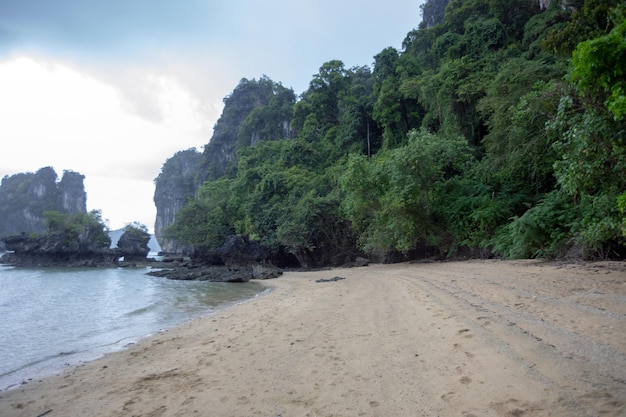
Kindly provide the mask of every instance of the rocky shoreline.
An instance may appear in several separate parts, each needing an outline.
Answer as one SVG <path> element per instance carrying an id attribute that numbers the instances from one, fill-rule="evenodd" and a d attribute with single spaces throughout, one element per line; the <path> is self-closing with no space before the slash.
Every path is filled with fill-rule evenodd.
<path id="1" fill-rule="evenodd" d="M 125 243 L 120 247 L 112 249 L 96 248 L 88 248 L 81 250 L 69 250 L 58 242 L 57 236 L 50 234 L 33 237 L 22 234 L 3 239 L 10 251 L 0 258 L 0 263 L 21 267 L 147 267 L 154 268 L 147 275 L 175 280 L 187 280 L 242 283 L 252 280 L 263 280 L 277 278 L 283 274 L 283 269 L 276 266 L 269 255 L 269 250 L 241 236 L 229 236 L 223 246 L 214 250 L 197 251 L 190 257 L 177 254 L 167 254 L 159 260 L 147 257 L 147 248 L 144 241 Z M 342 267 L 351 267 L 368 266 L 369 260 L 365 258 L 357 258 L 352 262 L 347 263 Z"/>
<path id="2" fill-rule="evenodd" d="M 246 282 L 253 279 L 257 279 L 262 280 L 276 278 L 283 274 L 283 270 L 272 265 L 254 264 L 256 265 L 220 266 L 203 266 L 173 267 L 156 270 L 148 272 L 148 275 L 176 280 L 189 280 L 219 282 Z"/>

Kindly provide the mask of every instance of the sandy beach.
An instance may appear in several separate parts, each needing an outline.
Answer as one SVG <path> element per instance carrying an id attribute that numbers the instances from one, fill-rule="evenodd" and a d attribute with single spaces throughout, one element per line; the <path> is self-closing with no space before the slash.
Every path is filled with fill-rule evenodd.
<path id="1" fill-rule="evenodd" d="M 146 339 L 121 352 L 67 370 L 63 373 L 0 393 L 0 416 L 82 416 L 252 416 L 275 417 L 308 416 L 442 416 L 476 417 L 481 416 L 626 416 L 626 263 L 561 264 L 538 261 L 515 261 L 480 260 L 466 262 L 398 264 L 311 272 L 291 272 L 267 283 L 272 292 Z M 315 282 L 335 277 L 346 278 L 334 281 Z"/>

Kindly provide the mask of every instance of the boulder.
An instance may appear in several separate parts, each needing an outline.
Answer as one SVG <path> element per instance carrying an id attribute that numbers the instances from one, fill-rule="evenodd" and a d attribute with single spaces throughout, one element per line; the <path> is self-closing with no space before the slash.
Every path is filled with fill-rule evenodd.
<path id="1" fill-rule="evenodd" d="M 121 236 L 117 244 L 117 251 L 122 258 L 123 256 L 125 261 L 141 261 L 145 260 L 150 250 L 148 243 L 150 240 L 150 234 L 145 231 L 135 228 L 127 228 Z"/>
<path id="2" fill-rule="evenodd" d="M 201 267 L 188 267 L 157 270 L 148 272 L 148 275 L 176 280 L 190 280 L 216 282 L 246 282 L 253 278 L 252 267 L 243 267 L 231 268 L 224 266 L 205 266 Z"/>
<path id="3" fill-rule="evenodd" d="M 281 269 L 269 264 L 256 264 L 252 266 L 252 275 L 253 279 L 263 280 L 276 278 L 282 275 L 283 273 L 282 269 Z"/>
<path id="4" fill-rule="evenodd" d="M 267 262 L 271 253 L 270 249 L 255 242 L 250 241 L 246 236 L 231 235 L 226 237 L 223 245 L 216 249 L 199 247 L 195 249 L 191 257 L 194 264 L 201 265 L 228 266 L 249 265 Z"/>
<path id="5" fill-rule="evenodd" d="M 246 236 L 229 235 L 225 240 L 224 244 L 216 250 L 216 255 L 220 257 L 224 265 L 241 265 L 250 264 L 262 261 L 268 257 L 270 252 L 269 249 L 255 242 L 251 242 Z"/>
<path id="6" fill-rule="evenodd" d="M 267 262 L 271 252 L 268 248 L 250 241 L 247 237 L 232 235 L 226 238 L 224 244 L 217 249 L 201 248 L 196 248 L 189 261 L 181 262 L 169 262 L 173 268 L 166 268 L 162 270 L 149 272 L 149 275 L 178 280 L 194 280 L 218 282 L 244 282 L 254 279 L 271 279 L 282 275 L 281 269 Z"/>

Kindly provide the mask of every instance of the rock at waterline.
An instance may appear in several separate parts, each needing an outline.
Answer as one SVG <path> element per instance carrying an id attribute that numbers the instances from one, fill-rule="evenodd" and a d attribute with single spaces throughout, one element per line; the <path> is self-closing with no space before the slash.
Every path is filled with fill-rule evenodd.
<path id="1" fill-rule="evenodd" d="M 335 276 L 335 277 L 327 279 L 319 279 L 314 282 L 318 283 L 333 282 L 346 279 L 343 277 Z"/>

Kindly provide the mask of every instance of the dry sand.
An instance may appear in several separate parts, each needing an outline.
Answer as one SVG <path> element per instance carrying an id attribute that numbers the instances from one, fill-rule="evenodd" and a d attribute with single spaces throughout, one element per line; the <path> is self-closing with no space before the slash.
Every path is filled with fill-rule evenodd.
<path id="1" fill-rule="evenodd" d="M 275 417 L 308 416 L 626 416 L 626 266 L 622 263 L 569 265 L 531 261 L 475 261 L 446 263 L 377 265 L 361 268 L 314 272 L 292 272 L 268 283 L 273 292 L 145 340 L 132 347 L 49 378 L 0 393 L 0 416 L 252 416 Z M 316 283 L 316 278 L 346 277 L 336 282 Z"/>

